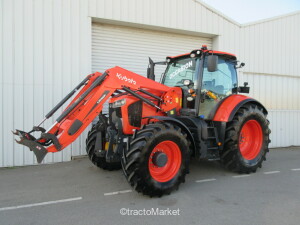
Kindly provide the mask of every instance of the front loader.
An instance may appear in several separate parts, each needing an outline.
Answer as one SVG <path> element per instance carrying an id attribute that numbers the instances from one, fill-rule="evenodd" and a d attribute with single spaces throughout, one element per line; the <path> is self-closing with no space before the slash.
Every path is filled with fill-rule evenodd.
<path id="1" fill-rule="evenodd" d="M 250 93 L 246 83 L 242 86 L 238 86 L 236 69 L 238 68 L 235 55 L 224 52 L 208 50 L 205 46 L 190 53 L 167 58 L 166 62 L 161 62 L 157 64 L 167 64 L 166 70 L 162 78 L 161 83 L 155 82 L 154 68 L 155 64 L 151 59 L 148 71 L 148 78 L 139 75 L 119 67 L 108 69 L 103 74 L 98 72 L 89 75 L 57 105 L 48 113 L 40 124 L 28 132 L 17 130 L 13 133 L 21 137 L 17 142 L 26 146 L 36 155 L 37 160 L 40 164 L 47 153 L 61 151 L 74 141 L 88 126 L 98 116 L 98 122 L 93 125 L 86 140 L 86 149 L 90 160 L 98 167 L 109 170 L 122 169 L 129 184 L 137 191 L 150 196 L 160 196 L 171 193 L 184 181 L 189 169 L 190 157 L 200 160 L 219 160 L 226 168 L 239 173 L 248 173 L 255 172 L 265 159 L 268 148 L 270 131 L 267 117 L 267 111 L 263 105 L 254 99 L 238 93 Z M 47 130 L 41 127 L 42 122 L 49 118 L 78 91 L 79 92 L 68 105 L 52 126 Z M 109 102 L 108 114 L 102 113 L 105 101 Z M 40 138 L 33 137 L 33 132 L 41 132 Z"/>

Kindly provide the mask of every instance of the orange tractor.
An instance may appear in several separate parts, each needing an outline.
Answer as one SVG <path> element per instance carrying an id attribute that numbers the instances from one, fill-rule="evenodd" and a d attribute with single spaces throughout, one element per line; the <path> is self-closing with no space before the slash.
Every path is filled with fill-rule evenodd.
<path id="1" fill-rule="evenodd" d="M 166 62 L 154 63 L 151 59 L 147 72 L 147 78 L 119 67 L 108 69 L 103 74 L 98 72 L 89 75 L 49 112 L 41 123 L 28 132 L 17 130 L 13 133 L 21 137 L 17 142 L 31 148 L 40 163 L 48 152 L 57 152 L 62 150 L 74 141 L 88 126 L 98 116 L 98 122 L 93 125 L 86 140 L 86 149 L 90 160 L 98 167 L 109 170 L 122 169 L 129 184 L 137 191 L 150 196 L 160 196 L 168 194 L 185 181 L 185 177 L 189 170 L 189 163 L 191 157 L 201 160 L 219 160 L 228 169 L 241 173 L 248 173 L 255 172 L 265 159 L 268 148 L 270 131 L 267 117 L 267 111 L 263 105 L 254 99 L 237 93 L 250 93 L 246 83 L 242 86 L 238 86 L 236 69 L 242 67 L 243 63 L 238 66 L 236 56 L 229 53 L 209 50 L 203 45 L 201 49 L 197 49 L 189 53 L 173 57 L 167 57 Z M 79 92 L 68 105 L 52 126 L 47 131 L 40 125 L 49 118 L 78 91 Z M 160 83 L 155 82 L 154 68 L 156 64 L 167 64 L 166 70 Z M 102 114 L 104 103 L 109 100 L 109 114 Z M 34 131 L 42 132 L 38 138 L 32 135 Z"/>

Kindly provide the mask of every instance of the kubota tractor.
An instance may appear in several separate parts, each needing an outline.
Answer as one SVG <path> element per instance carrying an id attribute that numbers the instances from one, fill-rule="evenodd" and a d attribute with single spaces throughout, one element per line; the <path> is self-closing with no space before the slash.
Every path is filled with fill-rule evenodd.
<path id="1" fill-rule="evenodd" d="M 218 160 L 228 169 L 241 173 L 248 173 L 255 172 L 265 159 L 268 151 L 269 137 L 270 132 L 267 117 L 267 111 L 263 105 L 254 99 L 237 93 L 250 93 L 246 83 L 242 86 L 238 86 L 236 69 L 244 65 L 242 62 L 238 67 L 236 56 L 230 53 L 208 50 L 206 46 L 189 53 L 167 58 L 166 62 L 154 63 L 151 59 L 147 72 L 148 78 L 139 75 L 119 67 L 108 69 L 103 74 L 98 72 L 89 75 L 56 106 L 46 115 L 44 120 L 29 132 L 17 130 L 13 132 L 21 137 L 17 142 L 29 147 L 35 154 L 39 164 L 48 152 L 57 152 L 62 150 L 74 141 L 88 126 L 95 118 L 99 118 L 98 122 L 93 125 L 86 140 L 86 148 L 89 159 L 97 166 L 104 169 L 111 170 L 122 168 L 125 176 L 130 185 L 137 191 L 150 196 L 160 196 L 168 194 L 185 181 L 185 177 L 189 170 L 189 164 L 191 156 L 201 160 Z M 81 89 L 52 126 L 47 130 L 39 126 L 49 118 L 79 89 Z M 154 81 L 154 64 L 166 64 L 167 66 L 160 83 Z M 102 113 L 104 103 L 109 99 L 109 114 Z M 41 134 L 38 139 L 31 134 L 38 130 Z"/>

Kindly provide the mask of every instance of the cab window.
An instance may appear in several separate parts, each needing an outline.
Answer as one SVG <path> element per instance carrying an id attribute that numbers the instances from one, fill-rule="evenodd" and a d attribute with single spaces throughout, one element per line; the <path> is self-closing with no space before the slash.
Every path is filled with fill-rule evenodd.
<path id="1" fill-rule="evenodd" d="M 201 94 L 200 110 L 199 114 L 207 118 L 216 105 L 220 101 L 224 98 L 232 94 L 232 89 L 237 86 L 236 71 L 235 66 L 235 62 L 233 61 L 222 58 L 219 55 L 218 63 L 218 67 L 217 71 L 213 72 L 208 72 L 207 67 L 207 58 L 205 59 L 204 66 L 202 83 Z"/>
<path id="2" fill-rule="evenodd" d="M 213 72 L 208 72 L 207 67 L 207 58 L 205 61 L 203 75 L 202 90 L 208 90 L 213 92 L 222 97 L 232 94 L 232 88 L 234 88 L 237 84 L 236 77 L 236 73 L 235 66 L 234 62 L 220 58 L 218 60 L 218 67 L 217 71 Z"/>

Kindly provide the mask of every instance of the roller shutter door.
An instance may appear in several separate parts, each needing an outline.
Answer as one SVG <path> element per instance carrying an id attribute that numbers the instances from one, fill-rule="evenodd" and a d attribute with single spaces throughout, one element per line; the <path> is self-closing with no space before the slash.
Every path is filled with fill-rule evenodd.
<path id="1" fill-rule="evenodd" d="M 92 27 L 92 72 L 97 71 L 102 72 L 107 69 L 115 66 L 119 66 L 144 76 L 146 75 L 146 70 L 148 63 L 148 55 L 155 61 L 161 61 L 165 60 L 166 56 L 172 56 L 182 54 L 201 47 L 203 43 L 207 45 L 210 49 L 212 45 L 212 40 L 208 38 L 163 32 L 143 29 L 132 28 L 121 26 L 106 25 L 94 23 Z M 157 68 L 157 79 L 158 81 L 164 68 Z"/>
<path id="2" fill-rule="evenodd" d="M 205 43 L 210 49 L 212 45 L 211 38 L 202 37 L 151 30 L 104 24 L 93 23 L 92 28 L 92 72 L 96 71 L 103 72 L 107 69 L 111 68 L 115 66 L 119 66 L 144 76 L 146 76 L 146 72 L 148 64 L 148 57 L 151 57 L 155 61 L 164 61 L 167 56 L 172 56 L 182 54 L 201 47 Z M 155 70 L 156 74 L 156 79 L 158 82 L 166 66 L 157 66 Z"/>

